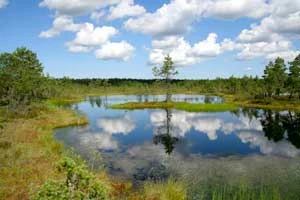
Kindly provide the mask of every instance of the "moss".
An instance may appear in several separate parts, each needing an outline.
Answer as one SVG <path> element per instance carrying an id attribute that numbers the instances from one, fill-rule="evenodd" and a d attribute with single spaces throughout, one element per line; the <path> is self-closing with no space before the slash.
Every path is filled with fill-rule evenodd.
<path id="1" fill-rule="evenodd" d="M 230 111 L 238 109 L 238 107 L 234 105 L 230 104 L 195 104 L 183 102 L 168 102 L 170 103 L 164 102 L 147 102 L 141 103 L 131 102 L 129 103 L 112 105 L 111 108 L 114 109 L 130 109 L 128 110 L 137 109 L 163 109 L 170 108 L 191 112 L 219 112 Z"/>

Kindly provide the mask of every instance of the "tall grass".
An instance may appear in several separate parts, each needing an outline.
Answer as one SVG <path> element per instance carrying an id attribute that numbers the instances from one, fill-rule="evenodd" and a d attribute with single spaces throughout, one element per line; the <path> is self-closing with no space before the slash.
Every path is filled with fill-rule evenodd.
<path id="1" fill-rule="evenodd" d="M 228 200 L 226 199 L 235 200 L 272 200 L 289 199 L 283 197 L 278 186 L 271 183 L 267 184 L 258 183 L 256 184 L 251 183 L 241 179 L 238 183 L 232 183 L 226 182 L 222 180 L 210 180 L 206 182 L 198 183 L 188 188 L 188 199 L 195 200 Z"/>
<path id="2" fill-rule="evenodd" d="M 158 183 L 149 182 L 145 184 L 142 192 L 143 192 L 144 199 L 159 200 L 186 200 L 187 198 L 187 192 L 185 187 L 184 184 L 183 184 L 172 179 L 170 179 L 166 182 Z"/>
<path id="3" fill-rule="evenodd" d="M 71 125 L 73 125 L 88 123 L 84 117 L 78 117 L 74 112 L 54 107 L 46 107 L 48 108 L 36 110 L 37 115 L 30 118 L 26 117 L 12 118 L 8 118 L 3 122 L 0 137 L 0 192 L 0 199 L 29 199 L 30 192 L 37 190 L 38 186 L 40 185 L 50 178 L 55 179 L 60 178 L 61 174 L 55 170 L 55 165 L 60 158 L 63 152 L 62 145 L 54 140 L 52 133 L 53 128 Z"/>

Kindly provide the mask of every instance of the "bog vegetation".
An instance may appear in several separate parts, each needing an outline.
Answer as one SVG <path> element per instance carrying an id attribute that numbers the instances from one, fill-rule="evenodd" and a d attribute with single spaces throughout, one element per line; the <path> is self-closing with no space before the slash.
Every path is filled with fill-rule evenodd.
<path id="1" fill-rule="evenodd" d="M 232 77 L 228 78 L 217 78 L 213 80 L 180 80 L 170 78 L 177 74 L 172 61 L 171 57 L 167 56 L 162 68 L 155 68 L 154 72 L 157 77 L 162 79 L 143 80 L 129 79 L 74 79 L 66 77 L 58 79 L 50 77 L 43 72 L 43 67 L 35 53 L 26 48 L 22 47 L 11 53 L 0 53 L 0 149 L 2 153 L 0 168 L 0 196 L 7 199 L 22 198 L 27 199 L 30 195 L 35 199 L 112 199 L 128 189 L 125 185 L 103 181 L 87 168 L 85 164 L 67 157 L 61 160 L 64 154 L 49 133 L 53 128 L 77 123 L 84 123 L 83 119 L 78 120 L 71 112 L 58 108 L 54 105 L 79 100 L 85 96 L 92 95 L 125 94 L 162 94 L 167 88 L 167 101 L 171 101 L 168 96 L 172 93 L 191 93 L 214 94 L 222 96 L 227 100 L 226 106 L 233 110 L 235 106 L 228 104 L 239 104 L 263 107 L 281 105 L 284 101 L 284 105 L 295 109 L 299 108 L 300 89 L 300 54 L 288 65 L 281 57 L 271 62 L 266 66 L 263 77 L 245 76 L 241 78 Z M 173 179 L 168 182 L 155 185 L 150 183 L 145 185 L 142 194 L 133 195 L 131 199 L 157 199 L 161 198 L 168 199 L 185 199 L 187 195 L 185 189 Z M 258 189 L 258 193 L 252 194 L 247 186 L 230 187 L 225 185 L 210 191 L 209 195 L 221 200 L 222 195 L 229 195 L 234 199 L 248 195 L 257 197 L 266 195 L 264 191 Z M 185 104 L 176 105 L 172 107 L 186 110 L 190 108 Z M 49 165 L 41 167 L 36 167 L 37 161 Z M 274 199 L 280 198 L 273 190 L 268 195 L 274 195 Z M 41 174 L 40 180 L 35 176 L 31 174 Z M 46 168 L 48 175 L 42 175 Z M 12 194 L 7 190 L 15 188 Z M 16 177 L 20 180 L 11 180 Z M 58 120 L 53 121 L 52 116 Z M 130 108 L 130 104 L 124 105 Z M 177 197 L 173 197 L 176 192 Z M 62 117 L 61 121 L 58 115 Z"/>
<path id="2" fill-rule="evenodd" d="M 171 77 L 177 74 L 170 57 L 166 57 L 163 68 L 155 68 L 154 71 L 156 76 L 161 79 L 144 80 L 128 79 L 74 79 L 66 77 L 58 79 L 52 78 L 43 73 L 43 67 L 35 53 L 23 47 L 17 49 L 11 53 L 4 53 L 0 54 L 0 104 L 3 106 L 8 106 L 10 111 L 19 111 L 26 108 L 31 104 L 40 102 L 46 99 L 77 99 L 87 95 L 122 94 L 126 93 L 135 94 L 150 94 L 165 93 L 165 88 L 167 88 L 167 93 L 198 93 L 224 95 L 234 95 L 234 99 L 237 101 L 246 99 L 258 104 L 270 104 L 274 101 L 279 100 L 283 100 L 291 102 L 299 100 L 300 94 L 300 54 L 291 62 L 287 64 L 282 58 L 278 58 L 267 65 L 264 71 L 264 75 L 260 77 L 245 76 L 241 78 L 232 77 L 228 78 L 217 78 L 213 80 L 185 80 L 171 79 Z"/>

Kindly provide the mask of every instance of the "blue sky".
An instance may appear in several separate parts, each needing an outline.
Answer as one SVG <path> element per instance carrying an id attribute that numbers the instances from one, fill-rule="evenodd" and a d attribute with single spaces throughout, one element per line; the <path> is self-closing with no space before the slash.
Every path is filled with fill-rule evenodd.
<path id="1" fill-rule="evenodd" d="M 20 46 L 25 46 L 36 52 L 44 65 L 45 71 L 54 77 L 60 77 L 67 76 L 77 78 L 87 78 L 91 77 L 106 78 L 153 78 L 152 67 L 160 64 L 166 54 L 170 54 L 178 67 L 180 73 L 177 78 L 195 79 L 250 75 L 262 75 L 264 67 L 268 61 L 280 56 L 289 61 L 299 54 L 300 22 L 300 1 L 290 0 L 207 0 L 200 1 L 194 0 L 158 0 L 154 1 L 144 0 L 30 0 L 23 1 L 17 0 L 0 0 L 0 52 L 11 51 Z"/>

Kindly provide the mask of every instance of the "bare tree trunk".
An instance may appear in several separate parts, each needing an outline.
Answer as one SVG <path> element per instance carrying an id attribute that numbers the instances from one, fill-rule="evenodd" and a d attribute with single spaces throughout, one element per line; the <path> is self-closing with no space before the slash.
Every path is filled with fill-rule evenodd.
<path id="1" fill-rule="evenodd" d="M 168 75 L 166 78 L 166 102 L 170 102 L 171 100 L 170 85 L 170 79 Z"/>

